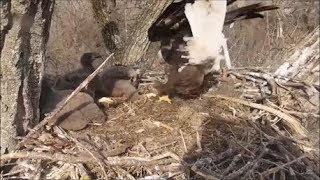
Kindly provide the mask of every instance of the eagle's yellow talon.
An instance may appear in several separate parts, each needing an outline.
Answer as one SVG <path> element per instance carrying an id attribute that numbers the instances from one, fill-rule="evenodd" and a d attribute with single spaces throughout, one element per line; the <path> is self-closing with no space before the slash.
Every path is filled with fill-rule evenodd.
<path id="1" fill-rule="evenodd" d="M 168 95 L 164 95 L 166 96 L 160 96 L 158 102 L 164 101 L 169 103 L 170 104 L 171 104 L 171 100 Z"/>

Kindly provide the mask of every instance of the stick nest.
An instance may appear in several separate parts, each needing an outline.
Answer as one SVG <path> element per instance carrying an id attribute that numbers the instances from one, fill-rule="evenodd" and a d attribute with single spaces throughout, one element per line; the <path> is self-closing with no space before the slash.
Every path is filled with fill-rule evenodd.
<path id="1" fill-rule="evenodd" d="M 126 179 L 277 179 L 319 179 L 319 87 L 319 81 L 315 82 L 319 77 L 319 48 L 319 30 L 315 30 L 288 58 L 287 65 L 280 66 L 276 73 L 266 72 L 260 69 L 233 69 L 224 71 L 218 79 L 219 83 L 210 91 L 204 94 L 198 99 L 187 100 L 173 99 L 171 104 L 166 102 L 160 102 L 155 98 L 149 96 L 130 104 L 125 103 L 113 108 L 108 109 L 108 120 L 104 125 L 94 126 L 80 132 L 65 132 L 56 126 L 52 131 L 41 130 L 27 139 L 23 145 L 24 149 L 1 156 L 1 165 L 3 169 L 14 166 L 9 173 L 1 174 L 2 178 L 40 179 L 44 178 L 53 179 L 69 178 L 74 179 L 107 179 L 116 177 Z M 152 79 L 161 77 L 154 72 L 145 72 L 145 79 Z M 144 85 L 142 89 L 145 95 L 151 92 L 150 85 Z"/>

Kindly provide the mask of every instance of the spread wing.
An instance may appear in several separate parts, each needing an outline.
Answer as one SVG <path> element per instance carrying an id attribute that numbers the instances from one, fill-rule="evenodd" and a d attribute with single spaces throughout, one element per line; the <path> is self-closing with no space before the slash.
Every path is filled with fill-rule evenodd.
<path id="1" fill-rule="evenodd" d="M 179 2 L 170 4 L 165 10 L 151 26 L 148 31 L 148 36 L 149 40 L 153 42 L 160 41 L 164 38 L 172 37 L 180 33 L 180 29 L 190 28 L 188 21 L 184 13 L 186 3 L 193 3 L 195 0 L 184 0 Z M 238 8 L 227 12 L 225 19 L 225 25 L 236 21 L 246 19 L 261 18 L 265 17 L 261 13 L 261 12 L 278 9 L 278 7 L 273 5 L 268 6 L 261 3 L 257 3 L 247 6 Z M 237 0 L 227 0 L 227 6 L 233 3 Z"/>

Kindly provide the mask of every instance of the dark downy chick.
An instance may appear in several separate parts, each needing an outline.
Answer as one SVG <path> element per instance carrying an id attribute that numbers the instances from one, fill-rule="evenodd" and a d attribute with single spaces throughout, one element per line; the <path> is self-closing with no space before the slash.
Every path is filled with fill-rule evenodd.
<path id="1" fill-rule="evenodd" d="M 133 98 L 133 96 L 137 94 L 137 90 L 139 83 L 140 74 L 140 70 L 139 69 L 135 69 L 131 67 L 117 65 L 115 66 L 109 67 L 104 70 L 100 75 L 99 82 L 99 84 L 96 90 L 97 94 L 100 94 L 97 96 L 104 97 L 102 96 L 111 97 L 122 97 L 128 100 Z"/>
<path id="2" fill-rule="evenodd" d="M 81 68 L 66 74 L 63 77 L 59 78 L 56 84 L 55 89 L 60 90 L 73 89 L 73 90 L 77 88 L 95 69 L 92 64 L 96 61 L 101 60 L 101 56 L 97 53 L 91 52 L 89 53 L 84 53 L 81 58 L 80 60 L 81 66 Z M 88 85 L 88 87 L 84 90 L 82 91 L 86 92 L 94 97 L 94 93 L 95 89 L 94 87 L 97 82 L 97 78 L 94 78 Z"/>
<path id="3" fill-rule="evenodd" d="M 85 93 L 79 92 L 74 98 L 70 100 L 66 106 L 58 113 L 55 120 L 55 124 L 58 125 L 64 129 L 69 130 L 77 131 L 85 128 L 90 122 L 94 122 L 103 123 L 106 118 L 104 114 L 94 102 L 93 98 L 89 95 Z M 56 108 L 60 106 L 63 102 L 72 92 L 72 90 L 57 90 L 53 88 L 54 84 L 45 76 L 42 81 L 41 95 L 40 100 L 40 110 L 41 118 L 44 118 L 46 114 L 52 112 Z"/>
<path id="4" fill-rule="evenodd" d="M 118 65 L 114 65 L 116 66 L 108 67 L 100 73 L 88 84 L 87 88 L 82 91 L 91 95 L 96 100 L 102 97 L 123 97 L 126 99 L 130 99 L 136 92 L 139 84 L 140 70 L 130 67 Z M 80 61 L 82 66 L 81 68 L 67 74 L 63 77 L 58 80 L 55 88 L 59 90 L 75 89 L 103 62 L 100 55 L 96 53 L 84 53 Z"/>

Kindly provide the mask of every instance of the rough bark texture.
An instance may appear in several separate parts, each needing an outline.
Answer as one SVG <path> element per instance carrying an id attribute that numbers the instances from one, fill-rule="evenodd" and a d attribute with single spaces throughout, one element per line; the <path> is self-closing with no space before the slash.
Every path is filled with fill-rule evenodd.
<path id="1" fill-rule="evenodd" d="M 6 0 L 1 2 L 1 47 L 1 70 L 2 74 L 1 81 L 1 154 L 7 149 L 13 151 L 15 144 L 15 136 L 24 136 L 28 128 L 32 127 L 39 122 L 39 113 L 40 81 L 43 72 L 45 61 L 44 55 L 45 53 L 45 48 L 49 35 L 48 31 L 50 26 L 51 17 L 53 9 L 54 0 L 34 0 L 24 1 Z"/>
<path id="2" fill-rule="evenodd" d="M 116 53 L 114 62 L 124 64 L 133 64 L 139 62 L 143 56 L 146 52 L 149 45 L 147 34 L 148 29 L 151 25 L 172 1 L 173 0 L 152 0 L 130 1 L 124 1 L 120 0 L 115 3 L 106 3 L 101 0 L 92 0 L 93 8 L 95 12 L 96 18 L 103 25 L 104 23 L 103 34 L 107 48 L 112 52 L 113 51 Z M 120 36 L 120 40 L 115 39 Z M 116 42 L 112 44 L 109 42 Z"/>
<path id="3" fill-rule="evenodd" d="M 157 18 L 165 9 L 171 2 L 171 0 L 164 0 L 160 1 L 154 0 L 156 1 L 149 1 L 146 8 L 139 19 L 134 28 L 129 36 L 130 37 L 131 37 L 127 42 L 124 49 L 122 50 L 124 53 L 119 55 L 121 56 L 119 58 L 123 64 L 130 64 L 135 63 L 140 61 L 142 56 L 146 53 L 148 47 L 150 42 L 149 42 L 147 34 L 148 30 L 151 25 Z"/>

